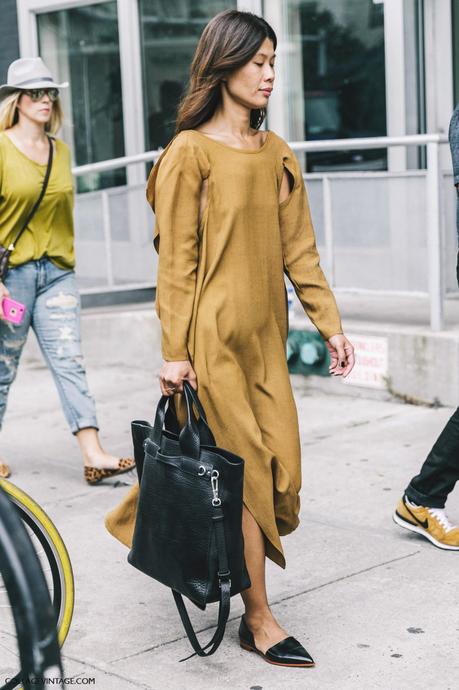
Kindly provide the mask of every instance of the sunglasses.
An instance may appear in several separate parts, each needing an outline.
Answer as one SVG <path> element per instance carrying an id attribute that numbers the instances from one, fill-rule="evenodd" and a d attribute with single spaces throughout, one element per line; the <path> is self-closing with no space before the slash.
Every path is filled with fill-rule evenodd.
<path id="1" fill-rule="evenodd" d="M 47 94 L 51 102 L 55 102 L 59 95 L 59 90 L 56 88 L 45 88 L 43 89 L 35 89 L 25 90 L 25 92 L 30 98 L 34 102 L 38 102 Z"/>

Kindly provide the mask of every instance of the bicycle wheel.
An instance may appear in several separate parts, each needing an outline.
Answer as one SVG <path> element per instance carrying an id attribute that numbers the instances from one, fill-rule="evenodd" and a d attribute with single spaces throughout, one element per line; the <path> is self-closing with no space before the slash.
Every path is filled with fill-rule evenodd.
<path id="1" fill-rule="evenodd" d="M 25 526 L 34 546 L 44 572 L 57 620 L 58 640 L 61 647 L 67 636 L 70 626 L 73 613 L 74 601 L 74 579 L 70 559 L 64 543 L 52 521 L 35 501 L 19 488 L 7 480 L 0 479 L 0 487 L 5 491 L 17 510 Z M 10 653 L 14 653 L 14 625 L 13 620 L 7 621 L 6 616 L 2 616 L 1 634 L 0 643 L 3 649 L 7 649 L 9 645 L 8 640 L 12 643 Z M 0 575 L 0 609 L 9 607 L 6 589 Z"/>
<path id="2" fill-rule="evenodd" d="M 56 615 L 50 597 L 45 577 L 27 529 L 5 492 L 0 487 L 0 571 L 9 601 L 11 616 L 14 622 L 14 636 L 19 657 L 20 672 L 13 676 L 7 668 L 1 690 L 12 690 L 20 685 L 25 690 L 45 690 L 49 682 L 63 682 L 63 672 L 56 626 Z M 1 620 L 3 629 L 5 616 Z"/>

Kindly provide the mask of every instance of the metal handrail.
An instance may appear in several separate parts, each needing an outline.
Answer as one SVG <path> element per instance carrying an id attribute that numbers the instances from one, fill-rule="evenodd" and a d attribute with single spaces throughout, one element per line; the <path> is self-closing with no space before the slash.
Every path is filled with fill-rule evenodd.
<path id="1" fill-rule="evenodd" d="M 434 133 L 430 134 L 409 135 L 390 137 L 373 137 L 311 141 L 297 141 L 289 142 L 289 146 L 294 150 L 308 152 L 365 149 L 385 148 L 393 146 L 408 146 L 415 145 L 422 146 L 430 143 L 443 144 L 448 142 L 447 135 Z M 158 149 L 139 154 L 73 167 L 72 171 L 73 175 L 78 176 L 96 172 L 104 172 L 136 164 L 154 161 L 160 156 L 163 149 Z"/>
<path id="2" fill-rule="evenodd" d="M 140 154 L 122 157 L 114 159 L 73 167 L 72 172 L 74 176 L 81 176 L 90 173 L 108 171 L 135 164 L 151 162 L 159 157 L 162 151 L 161 149 Z"/>
<path id="3" fill-rule="evenodd" d="M 438 133 L 412 135 L 309 141 L 295 141 L 288 143 L 295 152 L 337 151 L 342 150 L 368 150 L 398 146 L 425 146 L 427 150 L 426 188 L 426 202 L 429 286 L 428 293 L 430 304 L 430 323 L 433 331 L 441 331 L 444 327 L 443 302 L 444 294 L 442 266 L 442 232 L 441 189 L 440 146 L 448 142 L 447 135 Z M 159 149 L 132 156 L 128 156 L 86 165 L 73 167 L 72 171 L 75 176 L 81 176 L 90 173 L 103 172 L 137 164 L 147 163 L 155 160 L 160 156 L 163 149 Z M 334 248 L 332 206 L 330 182 L 334 174 L 325 172 L 322 175 L 325 228 L 325 252 L 329 271 L 330 283 L 334 286 Z M 114 279 L 111 268 L 111 241 L 108 214 L 108 202 L 107 191 L 103 190 L 105 241 L 107 246 L 108 266 L 108 283 L 113 287 Z"/>
<path id="4" fill-rule="evenodd" d="M 348 139 L 320 140 L 316 141 L 305 141 L 289 142 L 291 149 L 307 152 L 326 151 L 345 150 L 368 149 L 385 148 L 393 146 L 397 146 L 426 145 L 430 143 L 442 144 L 448 142 L 448 138 L 442 134 L 423 134 L 419 135 L 408 135 L 389 137 L 371 137 Z"/>

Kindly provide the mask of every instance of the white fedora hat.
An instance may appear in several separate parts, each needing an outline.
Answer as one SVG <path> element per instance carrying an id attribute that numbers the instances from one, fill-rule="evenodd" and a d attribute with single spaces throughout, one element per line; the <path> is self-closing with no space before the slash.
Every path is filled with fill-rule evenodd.
<path id="1" fill-rule="evenodd" d="M 64 88 L 69 86 L 68 81 L 60 84 L 55 82 L 51 73 L 41 58 L 20 58 L 11 63 L 8 69 L 7 83 L 0 86 L 0 100 L 12 93 L 18 90 L 22 90 L 46 88 Z"/>

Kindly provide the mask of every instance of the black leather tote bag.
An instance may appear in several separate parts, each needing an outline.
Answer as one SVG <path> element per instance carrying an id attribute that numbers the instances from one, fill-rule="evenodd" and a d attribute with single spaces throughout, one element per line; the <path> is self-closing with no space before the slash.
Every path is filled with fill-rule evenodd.
<path id="1" fill-rule="evenodd" d="M 159 401 L 153 428 L 147 422 L 135 421 L 132 425 L 136 461 L 140 476 L 140 489 L 137 515 L 132 546 L 127 559 L 132 565 L 171 589 L 187 635 L 196 654 L 203 656 L 213 654 L 221 643 L 230 609 L 230 598 L 251 586 L 245 564 L 242 528 L 243 486 L 244 461 L 233 453 L 217 447 L 198 396 L 190 384 L 185 381 L 184 388 L 187 416 L 186 425 L 179 431 L 172 400 L 164 395 Z M 182 594 L 203 611 L 209 603 L 220 602 L 217 628 L 209 643 L 202 647 L 195 634 L 183 600 Z M 193 404 L 199 415 L 198 421 L 193 412 Z"/>

